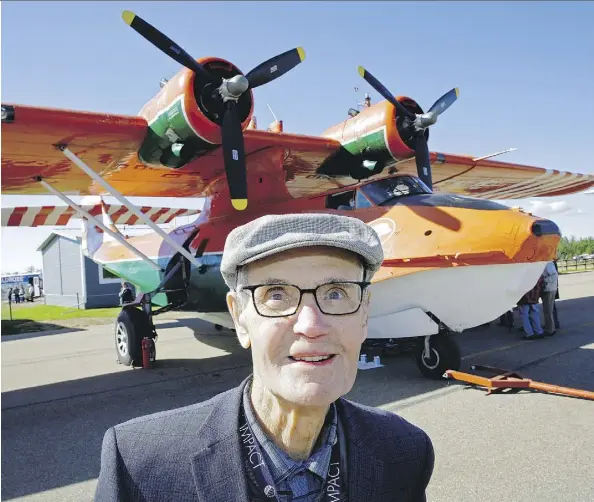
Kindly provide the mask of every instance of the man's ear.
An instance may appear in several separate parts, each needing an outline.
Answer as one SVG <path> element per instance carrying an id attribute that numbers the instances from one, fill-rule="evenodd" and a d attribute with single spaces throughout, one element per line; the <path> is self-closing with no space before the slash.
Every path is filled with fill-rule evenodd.
<path id="1" fill-rule="evenodd" d="M 241 318 L 241 311 L 236 292 L 229 291 L 226 296 L 227 305 L 234 322 L 238 339 L 242 347 L 246 349 L 250 347 L 251 343 L 248 332 Z"/>

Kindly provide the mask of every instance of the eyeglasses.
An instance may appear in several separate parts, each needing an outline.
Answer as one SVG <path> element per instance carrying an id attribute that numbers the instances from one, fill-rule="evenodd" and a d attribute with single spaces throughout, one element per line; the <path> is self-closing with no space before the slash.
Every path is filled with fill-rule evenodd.
<path id="1" fill-rule="evenodd" d="M 281 284 L 263 284 L 239 287 L 238 291 L 247 290 L 251 292 L 254 306 L 258 314 L 264 317 L 287 317 L 295 314 L 305 293 L 313 294 L 317 305 L 322 313 L 329 315 L 349 315 L 357 312 L 361 306 L 364 290 L 371 283 L 367 282 L 357 282 L 346 281 L 327 283 L 320 285 L 313 289 L 302 289 L 295 285 Z"/>

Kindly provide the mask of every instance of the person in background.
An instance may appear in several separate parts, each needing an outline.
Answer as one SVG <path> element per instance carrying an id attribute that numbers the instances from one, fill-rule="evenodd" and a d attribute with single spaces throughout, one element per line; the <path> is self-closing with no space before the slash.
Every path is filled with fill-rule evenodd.
<path id="1" fill-rule="evenodd" d="M 557 302 L 553 302 L 553 314 L 555 326 L 555 329 L 560 329 L 560 324 L 558 318 L 556 303 Z M 560 297 L 559 293 L 559 289 L 557 286 L 557 290 L 555 296 L 555 300 L 559 299 Z M 558 267 L 557 260 L 556 258 L 553 262 L 555 266 L 558 275 Z"/>
<path id="2" fill-rule="evenodd" d="M 541 325 L 540 318 L 539 299 L 541 295 L 543 282 L 543 277 L 541 276 L 534 287 L 529 291 L 519 300 L 517 304 L 519 308 L 520 317 L 525 334 L 522 339 L 530 340 L 539 339 L 544 337 Z"/>
<path id="3" fill-rule="evenodd" d="M 129 283 L 125 281 L 122 281 L 122 286 L 120 291 L 119 294 L 120 301 L 120 305 L 122 305 L 133 302 L 134 300 L 134 296 L 131 287 Z"/>
<path id="4" fill-rule="evenodd" d="M 543 283 L 542 294 L 545 329 L 545 336 L 552 336 L 556 334 L 554 314 L 554 304 L 558 289 L 558 272 L 554 262 L 548 262 L 542 275 Z"/>

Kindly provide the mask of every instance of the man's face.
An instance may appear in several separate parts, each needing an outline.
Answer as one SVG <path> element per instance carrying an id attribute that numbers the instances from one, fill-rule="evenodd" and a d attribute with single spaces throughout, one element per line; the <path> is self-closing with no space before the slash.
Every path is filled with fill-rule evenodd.
<path id="1" fill-rule="evenodd" d="M 229 309 L 233 315 L 239 340 L 244 348 L 251 347 L 255 378 L 275 395 L 291 403 L 303 406 L 319 406 L 329 404 L 351 390 L 355 380 L 360 349 L 367 334 L 368 293 L 363 293 L 363 303 L 357 312 L 347 315 L 328 315 L 321 312 L 313 295 L 305 292 L 296 313 L 288 317 L 267 318 L 259 315 L 254 306 L 250 292 L 243 291 L 238 293 L 230 292 L 227 298 Z M 354 254 L 334 248 L 311 247 L 287 251 L 249 264 L 247 268 L 247 276 L 240 286 L 258 285 L 273 281 L 295 285 L 303 289 L 313 288 L 331 281 L 363 281 L 363 268 Z M 324 362 L 307 362 L 297 360 L 312 355 L 332 357 Z M 237 302 L 237 295 L 245 295 L 246 301 Z M 339 298 L 341 294 L 333 292 L 333 298 Z"/>

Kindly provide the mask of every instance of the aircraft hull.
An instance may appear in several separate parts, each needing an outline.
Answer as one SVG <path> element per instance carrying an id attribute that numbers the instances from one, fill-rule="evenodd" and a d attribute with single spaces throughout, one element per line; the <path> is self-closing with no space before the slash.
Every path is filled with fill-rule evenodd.
<path id="1" fill-rule="evenodd" d="M 437 268 L 425 271 L 406 274 L 375 283 L 370 286 L 372 298 L 368 330 L 368 339 L 394 339 L 416 337 L 437 334 L 440 326 L 425 313 L 429 312 L 453 331 L 459 332 L 495 319 L 513 307 L 520 298 L 536 284 L 546 265 L 544 262 L 468 266 L 456 268 Z M 224 304 L 219 312 L 197 312 L 197 317 L 209 322 L 230 328 L 235 326 Z"/>

